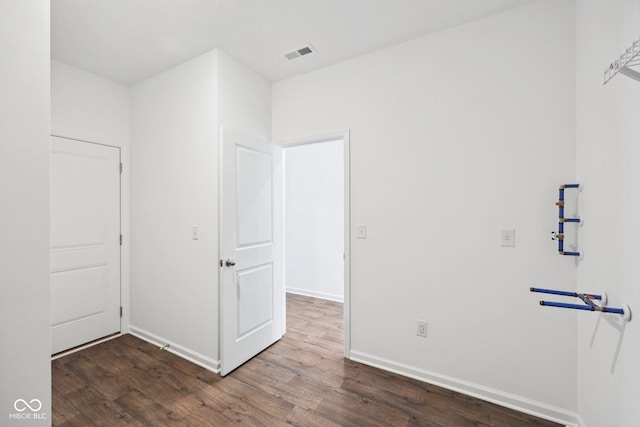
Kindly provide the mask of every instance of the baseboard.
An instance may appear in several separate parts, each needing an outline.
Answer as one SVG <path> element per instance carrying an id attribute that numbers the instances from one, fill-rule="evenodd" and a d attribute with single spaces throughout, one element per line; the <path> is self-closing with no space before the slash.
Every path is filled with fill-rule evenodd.
<path id="1" fill-rule="evenodd" d="M 577 426 L 580 427 L 587 427 L 587 426 L 586 422 L 582 419 L 581 415 L 578 414 L 577 419 Z"/>
<path id="2" fill-rule="evenodd" d="M 130 334 L 159 347 L 164 350 L 174 354 L 215 373 L 220 373 L 220 361 L 212 359 L 200 353 L 191 350 L 137 327 L 130 325 L 129 330 Z"/>
<path id="3" fill-rule="evenodd" d="M 288 293 L 322 299 L 337 302 L 344 303 L 344 296 L 311 291 L 303 289 L 295 288 L 287 288 L 286 291 Z"/>
<path id="4" fill-rule="evenodd" d="M 351 350 L 350 356 L 351 360 L 392 372 L 421 381 L 461 393 L 492 403 L 571 427 L 578 427 L 583 425 L 576 413 L 519 396 L 454 378 L 442 375 L 407 365 L 367 354 L 356 350 Z"/>

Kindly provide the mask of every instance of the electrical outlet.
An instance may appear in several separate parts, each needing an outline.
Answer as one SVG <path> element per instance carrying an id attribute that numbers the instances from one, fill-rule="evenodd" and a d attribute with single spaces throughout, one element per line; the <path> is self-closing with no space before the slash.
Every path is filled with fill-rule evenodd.
<path id="1" fill-rule="evenodd" d="M 427 322 L 421 320 L 417 320 L 417 324 L 416 335 L 419 336 L 423 337 L 427 337 Z"/>

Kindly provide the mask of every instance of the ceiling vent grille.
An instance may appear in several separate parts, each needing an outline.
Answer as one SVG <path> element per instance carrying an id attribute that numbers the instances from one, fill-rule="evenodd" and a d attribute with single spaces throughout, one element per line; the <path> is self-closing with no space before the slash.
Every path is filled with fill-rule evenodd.
<path id="1" fill-rule="evenodd" d="M 315 50 L 309 43 L 305 46 L 286 53 L 283 55 L 289 60 L 294 60 L 303 57 L 315 52 Z"/>

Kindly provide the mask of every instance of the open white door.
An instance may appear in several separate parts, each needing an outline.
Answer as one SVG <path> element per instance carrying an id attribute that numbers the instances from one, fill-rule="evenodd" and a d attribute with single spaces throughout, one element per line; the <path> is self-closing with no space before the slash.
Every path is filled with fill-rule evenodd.
<path id="1" fill-rule="evenodd" d="M 120 331 L 120 153 L 118 148 L 56 137 L 52 137 L 50 162 L 51 188 L 51 241 L 50 245 L 52 354 L 59 352 Z"/>
<path id="2" fill-rule="evenodd" d="M 220 202 L 221 210 L 220 224 L 221 348 L 221 374 L 226 375 L 239 366 L 281 338 L 284 332 L 284 302 L 285 298 L 282 281 L 282 172 L 281 165 L 282 151 L 279 146 L 221 128 Z"/>

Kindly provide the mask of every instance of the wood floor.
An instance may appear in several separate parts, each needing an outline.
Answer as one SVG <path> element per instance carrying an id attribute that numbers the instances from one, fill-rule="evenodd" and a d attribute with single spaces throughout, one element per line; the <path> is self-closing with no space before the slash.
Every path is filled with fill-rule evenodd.
<path id="1" fill-rule="evenodd" d="M 287 303 L 287 333 L 283 339 L 224 378 L 197 366 L 130 335 L 126 335 L 53 361 L 53 426 L 129 425 L 146 426 L 222 426 L 228 425 L 265 426 L 293 425 L 300 426 L 433 426 L 461 427 L 470 426 L 558 426 L 552 423 L 478 400 L 467 396 L 343 359 L 342 304 L 288 294 Z"/>

